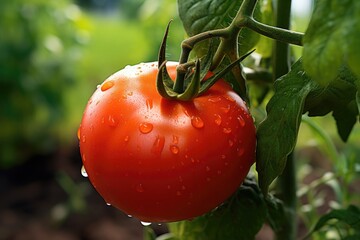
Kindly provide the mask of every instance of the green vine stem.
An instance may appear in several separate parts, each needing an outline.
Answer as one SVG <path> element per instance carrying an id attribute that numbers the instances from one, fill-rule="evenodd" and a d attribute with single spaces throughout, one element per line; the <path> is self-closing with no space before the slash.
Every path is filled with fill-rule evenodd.
<path id="1" fill-rule="evenodd" d="M 238 36 L 242 28 L 248 28 L 265 36 L 272 38 L 281 42 L 298 45 L 302 45 L 303 33 L 291 31 L 286 27 L 278 26 L 272 26 L 259 22 L 252 17 L 258 0 L 244 0 L 241 5 L 237 14 L 230 25 L 226 28 L 207 31 L 190 37 L 184 40 L 181 45 L 181 52 L 177 75 L 173 89 L 175 92 L 180 93 L 184 91 L 184 86 L 186 71 L 186 67 L 184 65 L 188 62 L 190 53 L 195 45 L 200 42 L 215 37 L 220 38 L 221 41 L 214 56 L 210 70 L 216 69 L 226 55 L 233 63 L 238 57 Z M 241 65 L 233 68 L 233 72 L 239 82 L 242 97 L 246 98 L 246 87 Z"/>
<path id="2" fill-rule="evenodd" d="M 280 191 L 280 198 L 284 204 L 287 221 L 280 231 L 276 233 L 276 240 L 291 240 L 296 239 L 297 228 L 296 213 L 297 198 L 296 193 L 296 176 L 294 154 L 292 151 L 287 158 L 286 166 L 283 171 L 283 174 L 278 177 L 278 187 Z M 285 41 L 281 42 L 277 41 L 275 43 L 273 54 L 273 70 L 274 78 L 277 79 L 290 71 L 290 52 L 288 42 L 290 41 Z M 276 19 L 276 26 L 283 29 L 290 29 L 291 0 L 277 0 Z M 288 32 L 284 30 L 282 33 L 282 37 L 288 36 Z M 295 37 L 299 35 L 290 35 Z"/>

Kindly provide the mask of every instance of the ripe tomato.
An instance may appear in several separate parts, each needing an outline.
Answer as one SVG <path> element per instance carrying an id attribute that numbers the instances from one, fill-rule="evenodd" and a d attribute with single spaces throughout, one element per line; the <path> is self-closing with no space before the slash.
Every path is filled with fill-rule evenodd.
<path id="1" fill-rule="evenodd" d="M 225 81 L 220 80 L 204 94 L 188 102 L 163 99 L 157 92 L 156 85 L 157 63 L 143 63 L 133 66 L 129 66 L 112 75 L 99 86 L 87 104 L 79 130 L 80 149 L 84 166 L 91 182 L 106 202 L 128 214 L 146 222 L 164 222 L 184 220 L 201 215 L 215 208 L 235 192 L 246 176 L 255 159 L 255 130 L 253 121 L 244 102 Z M 175 77 L 177 62 L 167 63 L 168 70 L 171 77 Z"/>

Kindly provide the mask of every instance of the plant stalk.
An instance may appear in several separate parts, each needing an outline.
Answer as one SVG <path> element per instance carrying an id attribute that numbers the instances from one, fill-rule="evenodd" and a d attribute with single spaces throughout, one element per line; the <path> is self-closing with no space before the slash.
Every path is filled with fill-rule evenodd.
<path id="1" fill-rule="evenodd" d="M 278 185 L 280 192 L 280 198 L 283 202 L 286 210 L 287 220 L 282 229 L 276 233 L 276 240 L 291 240 L 296 239 L 297 228 L 296 215 L 296 206 L 297 202 L 296 191 L 296 175 L 294 157 L 293 151 L 288 156 L 286 165 L 282 175 L 278 177 Z M 274 78 L 277 79 L 290 71 L 290 51 L 288 43 L 276 41 L 274 47 L 273 64 L 274 62 L 273 68 Z M 276 27 L 284 29 L 290 29 L 291 4 L 291 0 L 277 0 L 276 19 Z"/>

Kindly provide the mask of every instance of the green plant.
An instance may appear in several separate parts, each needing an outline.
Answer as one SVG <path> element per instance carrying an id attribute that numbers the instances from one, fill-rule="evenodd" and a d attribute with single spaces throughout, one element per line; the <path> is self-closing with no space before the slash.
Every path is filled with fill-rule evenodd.
<path id="1" fill-rule="evenodd" d="M 44 0 L 28 1 L 17 0 L 15 1 L 1 1 L 0 6 L 0 23 L 1 27 L 0 48 L 0 93 L 1 97 L 0 106 L 0 168 L 7 168 L 20 163 L 33 154 L 48 153 L 54 150 L 61 139 L 63 129 L 66 124 L 64 120 L 67 116 L 66 91 L 75 86 L 75 74 L 73 66 L 79 55 L 79 47 L 81 43 L 81 26 L 82 18 L 79 8 L 66 0 L 52 2 Z"/>
<path id="2" fill-rule="evenodd" d="M 316 1 L 313 14 L 305 33 L 290 31 L 290 17 L 291 1 L 267 1 L 245 0 L 240 1 L 178 0 L 179 15 L 189 37 L 182 42 L 182 48 L 174 84 L 170 82 L 165 62 L 165 44 L 168 28 L 160 50 L 157 83 L 159 93 L 165 98 L 185 101 L 192 101 L 205 92 L 221 76 L 231 85 L 236 93 L 249 104 L 257 125 L 257 142 L 256 159 L 257 181 L 253 178 L 247 179 L 233 196 L 211 212 L 190 221 L 169 223 L 170 233 L 158 239 L 253 239 L 264 223 L 268 223 L 274 231 L 277 239 L 295 239 L 297 235 L 296 222 L 297 188 L 294 151 L 302 118 L 305 113 L 308 117 L 321 116 L 331 113 L 336 123 L 339 136 L 346 142 L 359 116 L 360 104 L 360 84 L 359 77 L 360 55 L 357 40 L 360 35 L 359 25 L 355 24 L 360 20 L 360 2 L 348 0 L 340 2 L 320 0 Z M 356 207 L 351 206 L 345 210 L 335 210 L 322 217 L 313 230 L 317 231 L 327 223 L 329 219 L 336 218 L 351 225 L 352 231 L 341 231 L 342 237 L 357 237 L 359 230 L 357 219 L 350 211 L 358 211 Z M 289 44 L 303 46 L 303 54 L 297 60 L 290 50 Z M 209 82 L 204 80 L 208 69 L 216 74 Z M 156 238 L 148 228 L 146 237 L 151 240 Z M 245 54 L 255 47 L 255 53 L 249 56 Z M 238 228 L 227 229 L 230 224 L 236 224 Z M 330 148 L 330 153 L 335 156 L 334 150 Z M 333 161 L 340 162 L 342 158 Z"/>

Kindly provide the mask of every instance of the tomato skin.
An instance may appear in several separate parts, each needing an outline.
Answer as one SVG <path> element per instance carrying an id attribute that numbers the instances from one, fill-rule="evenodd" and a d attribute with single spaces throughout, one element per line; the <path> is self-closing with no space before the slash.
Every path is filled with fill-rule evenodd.
<path id="1" fill-rule="evenodd" d="M 164 99 L 157 93 L 156 86 L 157 62 L 128 66 L 108 78 L 95 92 L 87 104 L 79 130 L 80 149 L 84 166 L 92 184 L 106 202 L 128 214 L 146 222 L 169 222 L 193 218 L 212 210 L 228 198 L 242 183 L 255 159 L 255 150 L 256 140 L 254 123 L 244 102 L 224 81 L 220 80 L 204 94 L 190 101 L 184 102 Z M 167 67 L 171 77 L 175 77 L 177 62 L 168 62 Z"/>

